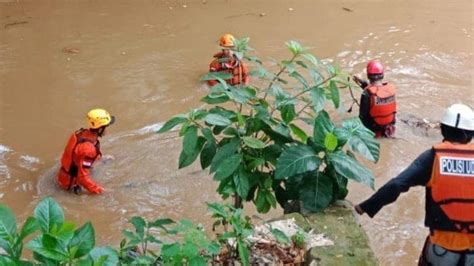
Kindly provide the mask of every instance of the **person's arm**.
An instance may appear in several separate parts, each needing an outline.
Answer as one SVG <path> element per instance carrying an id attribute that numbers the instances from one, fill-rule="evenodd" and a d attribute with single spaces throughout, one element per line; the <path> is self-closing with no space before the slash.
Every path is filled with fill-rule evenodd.
<path id="1" fill-rule="evenodd" d="M 94 162 L 94 158 L 96 157 L 96 150 L 93 144 L 89 142 L 84 142 L 77 145 L 76 150 L 75 163 L 78 167 L 77 180 L 77 184 L 83 187 L 91 193 L 100 194 L 104 189 L 95 182 L 91 177 L 91 169 Z"/>
<path id="2" fill-rule="evenodd" d="M 221 66 L 217 59 L 214 59 L 210 64 L 209 68 L 209 72 L 216 72 L 220 71 L 221 67 Z M 208 79 L 207 84 L 211 87 L 219 83 L 217 80 L 209 80 Z"/>
<path id="3" fill-rule="evenodd" d="M 366 127 L 370 129 L 372 126 L 372 119 L 370 116 L 370 96 L 368 91 L 364 89 L 364 91 L 361 95 L 360 101 L 359 116 L 360 119 L 364 125 Z"/>
<path id="4" fill-rule="evenodd" d="M 417 186 L 425 186 L 431 178 L 432 167 L 434 159 L 434 150 L 430 149 L 418 156 L 412 164 L 396 177 L 392 179 L 378 190 L 376 193 L 367 200 L 356 206 L 355 205 L 356 210 L 359 214 L 366 213 L 371 217 L 375 216 L 384 206 L 396 201 L 400 194 L 409 190 L 410 187 Z"/>
<path id="5" fill-rule="evenodd" d="M 239 62 L 241 63 L 242 77 L 242 83 L 246 85 L 249 83 L 249 72 L 248 68 L 244 62 L 243 61 Z"/>
<path id="6" fill-rule="evenodd" d="M 356 83 L 358 85 L 363 89 L 365 89 L 368 85 L 369 84 L 368 81 L 365 80 L 360 78 L 357 76 L 353 76 L 353 79 Z"/>

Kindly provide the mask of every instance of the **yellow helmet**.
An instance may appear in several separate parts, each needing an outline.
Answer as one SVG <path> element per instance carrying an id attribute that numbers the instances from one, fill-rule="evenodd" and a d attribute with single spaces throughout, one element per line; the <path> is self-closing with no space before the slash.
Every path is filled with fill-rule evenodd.
<path id="1" fill-rule="evenodd" d="M 223 47 L 230 47 L 228 48 L 235 46 L 235 39 L 233 35 L 231 34 L 225 34 L 220 38 L 219 43 L 219 45 Z"/>
<path id="2" fill-rule="evenodd" d="M 115 117 L 110 115 L 106 110 L 102 109 L 92 109 L 87 113 L 87 117 L 88 123 L 90 128 L 94 128 L 95 129 L 113 124 L 115 120 Z"/>

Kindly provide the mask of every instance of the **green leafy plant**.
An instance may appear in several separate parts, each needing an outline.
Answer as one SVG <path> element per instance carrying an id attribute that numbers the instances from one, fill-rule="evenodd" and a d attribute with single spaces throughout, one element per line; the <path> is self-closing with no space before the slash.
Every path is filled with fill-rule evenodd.
<path id="1" fill-rule="evenodd" d="M 250 255 L 249 247 L 245 239 L 253 233 L 253 228 L 249 217 L 242 218 L 242 209 L 236 208 L 232 206 L 215 203 L 208 203 L 208 209 L 210 210 L 215 221 L 213 225 L 213 231 L 219 226 L 224 227 L 224 232 L 218 235 L 218 239 L 221 244 L 226 246 L 228 260 L 232 260 L 237 257 L 239 257 L 242 265 L 250 265 Z M 236 244 L 234 246 L 231 242 Z"/>
<path id="2" fill-rule="evenodd" d="M 242 209 L 217 203 L 208 203 L 208 207 L 214 220 L 213 231 L 219 227 L 215 239 L 210 239 L 202 227 L 184 219 L 176 223 L 167 218 L 148 221 L 136 215 L 129 220 L 134 229 L 122 231 L 125 237 L 120 243 L 118 251 L 110 247 L 95 247 L 95 235 L 93 225 L 89 222 L 76 229 L 74 223 L 65 220 L 63 210 L 54 199 L 47 197 L 36 206 L 33 217 L 28 218 L 19 233 L 15 230 L 17 226 L 15 217 L 10 209 L 4 205 L 0 205 L 0 242 L 2 250 L 0 257 L 0 265 L 68 265 L 91 266 L 134 265 L 194 265 L 203 266 L 211 264 L 234 264 L 237 260 L 243 265 L 250 265 L 252 248 L 247 238 L 253 233 L 253 226 L 249 217 L 242 217 Z M 22 259 L 23 240 L 31 234 L 35 234 L 26 246 L 33 251 L 33 260 Z M 286 245 L 290 243 L 290 239 L 277 229 L 271 230 L 278 241 Z"/>
<path id="3" fill-rule="evenodd" d="M 304 248 L 306 242 L 306 238 L 304 232 L 300 230 L 297 233 L 291 237 L 291 239 L 296 248 Z"/>
<path id="4" fill-rule="evenodd" d="M 16 234 L 16 221 L 14 216 L 10 209 L 4 205 L 0 205 L 0 245 L 7 255 L 0 255 L 0 262 L 4 265 L 34 265 L 33 262 L 21 259 L 23 242 L 26 237 L 38 231 L 40 233 L 27 243 L 26 247 L 33 251 L 33 258 L 42 265 L 115 265 L 119 262 L 116 252 L 110 247 L 95 247 L 95 236 L 94 229 L 90 222 L 76 229 L 74 223 L 70 222 L 64 220 L 64 214 L 62 209 L 52 198 L 48 197 L 39 202 L 34 211 L 34 217 L 27 218 L 20 232 Z"/>
<path id="5" fill-rule="evenodd" d="M 246 85 L 230 86 L 223 81 L 229 78 L 228 72 L 212 72 L 205 75 L 202 80 L 218 79 L 219 83 L 210 88 L 209 93 L 201 99 L 209 107 L 192 110 L 186 114 L 177 115 L 168 120 L 157 133 L 164 133 L 180 125 L 179 133 L 183 140 L 182 150 L 179 157 L 179 168 L 187 167 L 199 158 L 201 169 L 208 169 L 219 184 L 217 191 L 225 199 L 233 195 L 235 207 L 242 207 L 242 201 L 252 201 L 259 212 L 267 212 L 278 203 L 284 208 L 295 204 L 311 211 L 321 211 L 335 200 L 346 198 L 348 179 L 363 183 L 373 188 L 374 184 L 373 176 L 367 168 L 357 161 L 355 152 L 376 163 L 379 156 L 379 145 L 374 139 L 373 133 L 364 127 L 358 118 L 353 118 L 343 121 L 341 125 L 336 125 L 330 118 L 326 103 L 330 100 L 336 109 L 342 109 L 340 93 L 353 86 L 348 74 L 333 66 L 320 60 L 297 42 L 291 41 L 286 44 L 292 56 L 288 59 L 277 62 L 278 70 L 271 72 L 264 67 L 261 60 L 254 56 L 249 55 L 248 39 L 239 40 L 235 53 L 241 58 L 253 62 L 255 68 L 251 73 L 253 78 L 266 86 Z"/>
<path id="6" fill-rule="evenodd" d="M 127 230 L 123 230 L 123 233 L 126 238 L 121 241 L 119 253 L 120 261 L 125 264 L 132 263 L 137 263 L 152 264 L 157 262 L 159 258 L 157 254 L 149 249 L 149 245 L 152 244 L 158 245 L 163 243 L 152 234 L 152 230 L 163 230 L 167 232 L 166 224 L 167 225 L 175 223 L 170 219 L 158 219 L 154 221 L 147 221 L 141 217 L 135 216 L 128 221 L 134 226 L 134 232 Z"/>
<path id="7" fill-rule="evenodd" d="M 63 210 L 51 197 L 47 197 L 38 204 L 34 211 L 34 216 L 41 232 L 41 234 L 32 239 L 26 246 L 33 251 L 34 258 L 41 263 L 49 265 L 75 265 L 79 264 L 114 265 L 118 260 L 117 255 L 113 249 L 106 247 L 102 247 L 94 248 L 95 244 L 95 231 L 90 221 L 76 229 L 75 223 L 65 221 Z"/>
<path id="8" fill-rule="evenodd" d="M 168 231 L 169 234 L 174 235 L 181 239 L 172 243 L 164 244 L 161 249 L 162 262 L 167 265 L 200 265 L 205 266 L 219 253 L 220 249 L 219 243 L 209 240 L 203 229 L 199 226 L 195 226 L 190 220 L 181 220 L 172 230 Z"/>
<path id="9" fill-rule="evenodd" d="M 37 223 L 35 218 L 29 217 L 24 223 L 20 231 L 17 233 L 17 224 L 16 219 L 11 209 L 4 205 L 0 205 L 0 246 L 6 254 L 0 254 L 0 264 L 5 265 L 28 265 L 31 264 L 21 259 L 21 255 L 23 250 L 23 240 L 29 235 L 37 231 L 38 227 Z"/>

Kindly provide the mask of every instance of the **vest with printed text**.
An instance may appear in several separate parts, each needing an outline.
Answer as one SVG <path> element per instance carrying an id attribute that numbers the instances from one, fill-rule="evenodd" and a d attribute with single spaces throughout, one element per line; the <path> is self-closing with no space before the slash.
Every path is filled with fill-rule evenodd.
<path id="1" fill-rule="evenodd" d="M 426 187 L 426 211 L 425 224 L 432 230 L 452 231 L 466 233 L 474 233 L 474 144 L 455 144 L 448 142 L 444 142 L 433 147 L 435 154 L 431 178 Z"/>

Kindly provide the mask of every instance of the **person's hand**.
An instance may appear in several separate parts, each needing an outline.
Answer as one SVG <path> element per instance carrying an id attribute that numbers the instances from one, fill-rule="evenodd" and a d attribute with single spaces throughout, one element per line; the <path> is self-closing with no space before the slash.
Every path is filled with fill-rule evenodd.
<path id="1" fill-rule="evenodd" d="M 355 205 L 354 208 L 356 212 L 360 215 L 364 214 L 364 210 L 359 206 L 361 205 Z"/>
<path id="2" fill-rule="evenodd" d="M 353 77 L 354 82 L 358 84 L 359 86 L 362 82 L 362 79 L 355 75 Z"/>
<path id="3" fill-rule="evenodd" d="M 109 155 L 103 155 L 102 159 L 105 161 L 108 161 L 115 160 L 115 157 L 113 155 L 107 154 Z"/>
<path id="4" fill-rule="evenodd" d="M 104 190 L 102 187 L 98 186 L 93 190 L 91 192 L 94 194 L 100 194 L 105 191 Z"/>

